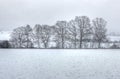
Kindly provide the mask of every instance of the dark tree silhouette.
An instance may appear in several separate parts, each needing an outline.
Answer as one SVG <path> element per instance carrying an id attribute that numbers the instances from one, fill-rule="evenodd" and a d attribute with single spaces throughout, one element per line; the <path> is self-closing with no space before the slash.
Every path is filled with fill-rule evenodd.
<path id="1" fill-rule="evenodd" d="M 4 41 L 0 41 L 0 48 L 11 48 L 11 46 L 9 42 L 10 41 L 5 40 Z"/>

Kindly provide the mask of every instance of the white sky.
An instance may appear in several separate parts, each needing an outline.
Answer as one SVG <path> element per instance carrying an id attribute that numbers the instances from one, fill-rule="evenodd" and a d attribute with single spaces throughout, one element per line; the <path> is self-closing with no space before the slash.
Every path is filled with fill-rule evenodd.
<path id="1" fill-rule="evenodd" d="M 85 15 L 91 18 L 92 19 L 97 17 L 101 17 L 105 19 L 108 23 L 107 27 L 109 32 L 119 32 L 120 28 L 120 15 L 120 0 L 0 0 L 0 30 L 11 30 L 19 26 L 29 24 L 33 27 L 36 24 L 46 24 L 53 25 L 58 20 L 65 20 L 69 21 L 70 19 L 74 19 L 75 16 L 80 16 Z"/>

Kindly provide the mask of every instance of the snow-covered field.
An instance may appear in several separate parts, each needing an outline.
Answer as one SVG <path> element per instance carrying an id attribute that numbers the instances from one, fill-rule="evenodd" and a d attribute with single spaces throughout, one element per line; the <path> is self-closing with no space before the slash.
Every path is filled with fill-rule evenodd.
<path id="1" fill-rule="evenodd" d="M 112 50 L 108 49 L 104 50 L 96 49 L 97 50 L 93 49 L 83 50 L 85 49 L 77 50 L 58 50 L 50 49 L 52 50 L 32 49 L 11 49 L 7 50 L 3 49 L 0 49 L 0 79 L 120 79 L 120 50 Z"/>

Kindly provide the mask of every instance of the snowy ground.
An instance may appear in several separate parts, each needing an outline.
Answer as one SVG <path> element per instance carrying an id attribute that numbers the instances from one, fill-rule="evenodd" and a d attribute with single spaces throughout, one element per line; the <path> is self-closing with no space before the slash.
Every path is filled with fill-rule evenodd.
<path id="1" fill-rule="evenodd" d="M 96 49 L 98 50 L 93 49 L 83 50 L 85 49 L 79 50 L 56 50 L 52 49 L 50 50 L 34 49 L 28 50 L 30 49 L 11 49 L 7 50 L 3 49 L 0 49 L 0 79 L 120 79 L 120 50 L 113 50 L 105 49 L 107 50 L 102 50 Z"/>

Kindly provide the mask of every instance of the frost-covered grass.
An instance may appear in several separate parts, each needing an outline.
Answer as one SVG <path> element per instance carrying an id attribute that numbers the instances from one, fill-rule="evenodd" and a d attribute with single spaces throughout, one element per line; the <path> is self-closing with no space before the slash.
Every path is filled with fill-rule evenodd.
<path id="1" fill-rule="evenodd" d="M 86 49 L 79 50 L 75 49 L 77 50 L 55 50 L 53 49 L 49 50 L 30 49 L 11 49 L 7 50 L 3 49 L 0 49 L 0 79 L 120 79 L 120 50 L 112 50 L 108 49 L 104 50 L 96 49 L 96 50 L 91 49 L 85 50 Z"/>

